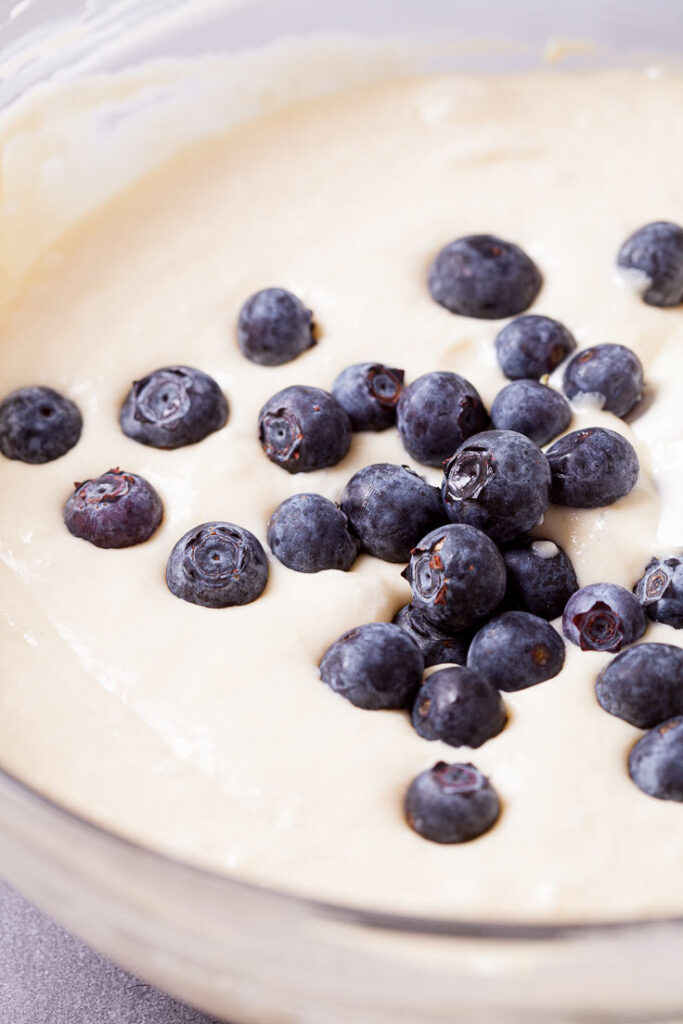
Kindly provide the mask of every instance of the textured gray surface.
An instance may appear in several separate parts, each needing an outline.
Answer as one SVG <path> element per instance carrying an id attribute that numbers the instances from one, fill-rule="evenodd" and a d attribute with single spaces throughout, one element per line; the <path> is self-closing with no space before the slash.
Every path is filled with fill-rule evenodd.
<path id="1" fill-rule="evenodd" d="M 4 883 L 0 881 L 0 1024 L 217 1024 L 212 1019 L 183 1005 L 118 968 L 74 939 Z"/>

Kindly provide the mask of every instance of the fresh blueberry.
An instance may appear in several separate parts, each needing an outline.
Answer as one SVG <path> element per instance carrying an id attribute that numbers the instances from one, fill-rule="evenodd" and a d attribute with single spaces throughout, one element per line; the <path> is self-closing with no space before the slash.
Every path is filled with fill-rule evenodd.
<path id="1" fill-rule="evenodd" d="M 417 461 L 428 465 L 440 467 L 462 442 L 472 435 L 487 428 L 489 421 L 488 414 L 477 391 L 466 379 L 454 373 L 440 371 L 423 375 L 407 386 L 399 399 L 397 410 L 397 424 L 402 443 L 409 454 Z"/>
<path id="2" fill-rule="evenodd" d="M 648 729 L 676 715 L 683 714 L 683 649 L 672 645 L 657 643 L 645 643 L 633 646 L 619 654 L 607 664 L 598 677 L 596 685 L 596 692 L 599 703 L 608 712 L 639 728 Z"/>
<path id="3" fill-rule="evenodd" d="M 563 388 L 568 398 L 572 399 L 581 394 L 594 395 L 601 400 L 602 408 L 623 418 L 642 398 L 644 380 L 642 365 L 636 354 L 624 346 L 615 344 L 602 344 L 581 351 L 574 356 L 564 371 Z"/>
<path id="4" fill-rule="evenodd" d="M 82 418 L 78 407 L 71 401 L 52 389 L 45 387 L 30 386 L 11 392 L 0 404 L 0 451 L 8 458 L 32 464 L 40 464 L 55 460 L 68 452 L 79 440 L 82 428 Z"/>
<path id="5" fill-rule="evenodd" d="M 468 746 L 476 748 L 502 731 L 507 719 L 506 709 L 497 689 L 475 671 L 464 667 L 454 666 L 436 671 L 425 680 L 417 694 L 412 712 L 412 724 L 419 735 L 428 740 L 440 740 L 453 746 Z"/>
<path id="6" fill-rule="evenodd" d="M 575 339 L 568 329 L 560 322 L 545 316 L 530 314 L 515 319 L 500 330 L 495 341 L 495 348 L 499 363 L 504 374 L 510 380 L 527 379 L 538 380 L 545 375 L 553 372 L 576 347 Z"/>
<path id="7" fill-rule="evenodd" d="M 356 627 L 346 632 L 327 649 L 320 664 L 320 677 L 332 690 L 346 698 L 357 707 L 372 710 L 405 708 L 410 704 L 421 682 L 424 665 L 422 655 L 416 643 L 398 626 L 390 623 L 376 622 Z"/>
<path id="8" fill-rule="evenodd" d="M 634 448 L 623 436 L 611 430 L 599 427 L 592 427 L 567 434 L 554 443 L 546 453 L 552 476 L 551 491 L 551 501 L 560 505 L 578 508 L 596 508 L 609 505 L 628 494 L 636 484 L 639 473 L 639 461 Z"/>
<path id="9" fill-rule="evenodd" d="M 366 552 L 389 562 L 408 562 L 411 551 L 424 535 L 446 520 L 438 489 L 428 484 L 418 475 L 406 467 L 382 463 L 368 466 L 362 469 L 348 481 L 341 498 L 340 505 Z"/>
<path id="10" fill-rule="evenodd" d="M 663 559 L 653 558 L 648 565 L 643 576 L 636 584 L 635 594 L 651 619 L 678 629 L 683 628 L 683 558 L 674 556 Z"/>
<path id="11" fill-rule="evenodd" d="M 338 375 L 332 387 L 332 394 L 348 414 L 354 431 L 382 431 L 394 425 L 396 421 L 396 407 L 403 389 L 404 370 L 392 368 L 376 363 L 362 363 L 349 366 Z"/>
<path id="12" fill-rule="evenodd" d="M 493 430 L 478 434 L 466 441 L 444 465 L 442 497 L 450 521 L 477 527 L 497 542 L 508 541 L 542 522 L 549 503 L 551 473 L 547 460 L 536 444 L 523 435 L 512 430 Z"/>
<path id="13" fill-rule="evenodd" d="M 225 425 L 228 414 L 228 404 L 223 393 L 214 379 L 201 371 L 187 366 L 171 366 L 157 370 L 133 384 L 120 410 L 120 421 L 123 432 L 132 439 L 149 446 L 161 449 L 173 449 L 199 442 Z"/>
<path id="14" fill-rule="evenodd" d="M 345 571 L 350 569 L 359 551 L 360 543 L 350 532 L 346 515 L 335 505 L 323 496 L 313 493 L 305 493 L 292 496 L 281 503 L 271 517 L 268 528 L 268 542 L 273 553 L 285 566 L 299 572 L 311 573 L 332 569 Z"/>
<path id="15" fill-rule="evenodd" d="M 521 690 L 555 677 L 562 669 L 565 658 L 565 645 L 557 631 L 545 620 L 524 611 L 507 611 L 492 619 L 477 632 L 469 648 L 467 666 L 482 676 L 498 689 L 510 692 Z"/>
<path id="16" fill-rule="evenodd" d="M 450 764 L 439 762 L 430 769 L 419 774 L 408 787 L 404 803 L 404 811 L 407 822 L 419 835 L 431 841 L 450 844 L 468 841 L 479 837 L 493 826 L 500 816 L 500 801 L 488 779 L 472 764 Z"/>
<path id="17" fill-rule="evenodd" d="M 502 552 L 507 570 L 507 586 L 504 601 L 505 608 L 523 610 L 547 620 L 551 620 L 561 615 L 570 597 L 578 588 L 578 582 L 570 559 L 554 542 L 537 538 L 522 538 Z"/>
<path id="18" fill-rule="evenodd" d="M 647 304 L 662 307 L 674 306 L 683 302 L 683 228 L 672 222 L 655 222 L 646 225 L 634 232 L 623 244 L 618 255 L 618 266 L 641 273 L 644 279 L 643 299 Z"/>
<path id="19" fill-rule="evenodd" d="M 256 293 L 246 300 L 239 314 L 237 332 L 239 345 L 243 354 L 254 363 L 272 366 L 289 362 L 316 344 L 312 314 L 294 294 L 282 288 L 267 288 Z"/>
<path id="20" fill-rule="evenodd" d="M 405 605 L 395 615 L 393 621 L 408 633 L 418 645 L 423 655 L 425 667 L 448 663 L 465 665 L 471 634 L 467 631 L 456 633 L 444 633 L 421 615 L 419 610 L 410 605 Z"/>
<path id="21" fill-rule="evenodd" d="M 332 395 L 318 388 L 305 386 L 291 386 L 274 395 L 260 410 L 258 425 L 260 443 L 268 458 L 291 473 L 309 472 L 335 465 L 347 454 L 351 441 L 351 424 L 347 414 Z"/>
<path id="22" fill-rule="evenodd" d="M 167 562 L 166 579 L 169 590 L 177 597 L 194 604 L 209 608 L 220 608 L 251 603 L 262 594 L 268 579 L 268 565 L 266 555 L 259 541 L 247 530 L 234 524 L 225 522 L 207 522 L 189 531 L 176 543 Z"/>
<path id="23" fill-rule="evenodd" d="M 457 524 L 444 526 L 429 533 L 413 551 L 410 562 L 402 574 L 411 585 L 413 606 L 422 618 L 444 632 L 460 632 L 492 612 L 500 602 L 504 594 L 506 581 L 505 564 L 497 547 L 485 534 L 471 526 Z"/>
<path id="24" fill-rule="evenodd" d="M 566 638 L 583 649 L 616 653 L 625 645 L 633 643 L 644 633 L 646 622 L 642 608 L 632 593 L 620 586 L 609 583 L 596 583 L 584 587 L 575 592 L 569 600 L 564 611 L 562 625 Z"/>
<path id="25" fill-rule="evenodd" d="M 629 772 L 632 779 L 643 792 L 658 799 L 683 802 L 683 717 L 677 716 L 659 724 L 639 740 L 632 749 L 629 758 Z"/>
<path id="26" fill-rule="evenodd" d="M 498 430 L 512 430 L 523 434 L 542 447 L 567 428 L 571 421 L 571 410 L 567 402 L 561 394 L 551 388 L 532 380 L 518 380 L 508 385 L 499 392 L 491 406 L 491 418 L 493 427 Z"/>
<path id="27" fill-rule="evenodd" d="M 428 280 L 429 290 L 433 299 L 453 313 L 484 319 L 497 319 L 518 314 L 528 308 L 537 296 L 542 283 L 541 273 L 531 259 L 516 245 L 492 235 L 484 234 L 463 237 L 450 243 L 441 250 L 431 264 Z"/>
<path id="28" fill-rule="evenodd" d="M 142 477 L 115 468 L 97 478 L 77 484 L 75 492 L 67 501 L 64 508 L 64 521 L 71 534 L 102 548 L 123 548 L 144 542 L 153 534 L 161 522 L 163 511 L 161 499 L 155 489 Z"/>

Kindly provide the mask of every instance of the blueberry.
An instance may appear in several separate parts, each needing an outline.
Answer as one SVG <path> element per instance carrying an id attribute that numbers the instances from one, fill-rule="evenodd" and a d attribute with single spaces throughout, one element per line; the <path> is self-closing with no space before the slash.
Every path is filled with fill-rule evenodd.
<path id="1" fill-rule="evenodd" d="M 575 339 L 568 329 L 560 322 L 544 316 L 531 314 L 516 318 L 500 330 L 495 341 L 495 348 L 499 363 L 505 376 L 511 380 L 526 379 L 538 380 L 545 375 L 553 372 L 576 347 Z"/>
<path id="2" fill-rule="evenodd" d="M 153 534 L 161 522 L 163 511 L 161 499 L 155 489 L 142 477 L 115 468 L 98 477 L 75 485 L 77 489 L 64 505 L 64 521 L 71 534 L 102 548 L 123 548 L 144 542 Z"/>
<path id="3" fill-rule="evenodd" d="M 349 366 L 338 375 L 332 387 L 332 394 L 348 414 L 354 431 L 383 431 L 396 423 L 396 407 L 403 389 L 404 371 L 375 363 L 362 363 Z"/>
<path id="4" fill-rule="evenodd" d="M 347 454 L 351 441 L 351 424 L 347 414 L 332 395 L 318 388 L 305 386 L 291 386 L 274 395 L 260 410 L 258 425 L 260 443 L 268 458 L 291 473 L 309 472 L 335 465 Z"/>
<path id="5" fill-rule="evenodd" d="M 176 543 L 167 562 L 166 579 L 169 590 L 177 597 L 194 604 L 209 608 L 220 608 L 251 603 L 262 594 L 268 579 L 268 565 L 265 553 L 259 541 L 247 530 L 234 524 L 225 522 L 207 522 L 189 531 Z"/>
<path id="6" fill-rule="evenodd" d="M 636 785 L 645 793 L 659 799 L 683 802 L 683 717 L 672 717 L 654 728 L 639 740 L 632 749 L 629 758 L 629 773 Z"/>
<path id="7" fill-rule="evenodd" d="M 121 408 L 120 421 L 123 432 L 130 438 L 148 446 L 168 450 L 199 442 L 225 425 L 228 414 L 228 404 L 223 393 L 213 378 L 194 368 L 183 366 L 169 366 L 155 371 L 139 381 L 134 382 Z"/>
<path id="8" fill-rule="evenodd" d="M 404 804 L 405 817 L 409 825 L 424 838 L 441 843 L 458 843 L 475 839 L 490 829 L 500 816 L 500 801 L 488 779 L 472 764 L 450 764 L 439 762 L 430 769 L 421 773 L 412 781 L 406 793 Z"/>
<path id="9" fill-rule="evenodd" d="M 653 558 L 648 565 L 643 576 L 636 584 L 635 594 L 652 620 L 669 625 L 677 629 L 683 628 L 683 558 L 673 556 L 665 559 Z"/>
<path id="10" fill-rule="evenodd" d="M 405 605 L 395 615 L 393 621 L 408 633 L 418 645 L 422 653 L 426 667 L 447 663 L 465 665 L 471 634 L 467 631 L 455 633 L 444 633 L 422 616 L 419 610 L 410 605 Z"/>
<path id="11" fill-rule="evenodd" d="M 436 671 L 425 680 L 417 694 L 412 712 L 412 724 L 419 735 L 428 740 L 440 740 L 453 746 L 468 746 L 476 748 L 502 731 L 507 719 L 506 709 L 497 689 L 475 671 L 464 667 L 454 666 Z"/>
<path id="12" fill-rule="evenodd" d="M 442 496 L 447 513 L 451 521 L 477 527 L 498 542 L 510 540 L 542 522 L 549 502 L 551 475 L 547 460 L 536 444 L 516 431 L 494 430 L 478 434 L 466 441 L 444 465 Z"/>
<path id="13" fill-rule="evenodd" d="M 551 491 L 551 501 L 560 505 L 578 508 L 596 508 L 609 505 L 628 494 L 636 484 L 639 473 L 639 461 L 634 448 L 623 436 L 611 430 L 599 427 L 592 427 L 570 433 L 556 441 L 546 453 L 552 476 Z"/>
<path id="14" fill-rule="evenodd" d="M 634 232 L 623 244 L 618 255 L 618 265 L 623 268 L 640 272 L 644 277 L 644 288 L 643 299 L 647 304 L 662 307 L 675 306 L 683 301 L 683 228 L 672 222 L 655 222 L 646 225 Z"/>
<path id="15" fill-rule="evenodd" d="M 570 597 L 578 588 L 578 582 L 571 562 L 566 553 L 551 541 L 537 538 L 522 538 L 502 552 L 507 571 L 507 584 L 504 602 L 506 608 L 523 610 L 547 620 L 553 619 L 561 615 Z"/>
<path id="16" fill-rule="evenodd" d="M 0 404 L 0 451 L 8 458 L 32 464 L 40 464 L 55 460 L 68 452 L 79 440 L 82 428 L 82 418 L 78 407 L 71 401 L 52 389 L 45 387 L 30 386 L 13 391 Z"/>
<path id="17" fill-rule="evenodd" d="M 348 481 L 341 498 L 340 505 L 366 552 L 376 557 L 392 562 L 408 562 L 411 551 L 424 535 L 446 520 L 438 489 L 428 484 L 418 475 L 406 467 L 382 463 L 368 466 L 362 469 Z"/>
<path id="18" fill-rule="evenodd" d="M 511 430 L 525 435 L 537 445 L 542 446 L 567 429 L 571 421 L 571 410 L 567 402 L 561 394 L 551 388 L 531 380 L 519 380 L 508 385 L 499 392 L 491 406 L 491 418 L 493 427 L 497 430 Z"/>
<path id="19" fill-rule="evenodd" d="M 237 336 L 241 352 L 254 363 L 272 366 L 289 362 L 305 351 L 315 345 L 313 315 L 293 293 L 281 288 L 268 288 L 253 294 L 243 305 L 238 318 Z"/>
<path id="20" fill-rule="evenodd" d="M 632 643 L 642 635 L 645 629 L 645 616 L 640 605 L 632 593 L 620 586 L 609 583 L 596 583 L 584 587 L 574 593 L 568 602 L 563 615 L 563 630 L 567 638 L 583 650 L 618 652 L 624 645 Z"/>
<path id="21" fill-rule="evenodd" d="M 320 678 L 333 690 L 360 708 L 377 710 L 405 708 L 410 704 L 421 681 L 424 665 L 422 655 L 416 643 L 398 626 L 390 623 L 377 622 L 359 626 L 346 632 L 327 649 L 320 663 Z"/>
<path id="22" fill-rule="evenodd" d="M 602 408 L 620 417 L 625 417 L 643 396 L 643 369 L 639 359 L 632 351 L 624 346 L 615 344 L 602 344 L 581 351 L 574 356 L 564 371 L 563 388 L 568 398 L 572 399 L 581 394 L 595 395 L 601 400 Z"/>
<path id="23" fill-rule="evenodd" d="M 429 270 L 428 285 L 432 298 L 453 313 L 484 319 L 497 319 L 518 314 L 530 306 L 539 292 L 542 282 L 541 274 L 531 259 L 516 245 L 492 235 L 483 234 L 463 237 L 448 244 L 438 253 Z"/>
<path id="24" fill-rule="evenodd" d="M 555 677 L 562 669 L 565 658 L 565 645 L 558 633 L 546 620 L 523 611 L 507 611 L 492 619 L 477 632 L 469 648 L 467 666 L 481 675 L 498 689 L 510 692 L 521 690 Z"/>
<path id="25" fill-rule="evenodd" d="M 683 714 L 683 649 L 672 645 L 657 643 L 644 643 L 629 648 L 613 658 L 599 674 L 596 685 L 596 692 L 599 703 L 608 712 L 639 728 L 648 729 L 675 715 Z"/>
<path id="26" fill-rule="evenodd" d="M 413 606 L 422 619 L 434 625 L 443 632 L 460 632 L 493 611 L 504 595 L 506 576 L 503 559 L 495 544 L 481 531 L 466 525 L 447 525 L 429 533 L 414 550 L 409 564 L 402 574 L 411 585 Z"/>
<path id="27" fill-rule="evenodd" d="M 347 517 L 337 506 L 319 494 L 305 493 L 295 495 L 282 502 L 273 513 L 268 526 L 268 542 L 273 553 L 285 566 L 299 572 L 311 573 L 332 569 L 347 571 L 355 560 L 360 548 L 359 542 L 349 531 Z"/>
<path id="28" fill-rule="evenodd" d="M 423 375 L 405 388 L 398 403 L 397 412 L 397 427 L 404 447 L 413 458 L 424 464 L 440 467 L 462 442 L 472 435 L 485 429 L 489 422 L 488 414 L 477 391 L 466 379 L 455 373 L 439 371 Z"/>

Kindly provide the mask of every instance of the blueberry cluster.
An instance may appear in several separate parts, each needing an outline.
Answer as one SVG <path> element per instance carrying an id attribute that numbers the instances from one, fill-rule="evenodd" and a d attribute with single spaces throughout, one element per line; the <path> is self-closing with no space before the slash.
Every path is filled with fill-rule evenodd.
<path id="1" fill-rule="evenodd" d="M 578 352 L 571 332 L 555 319 L 525 313 L 543 286 L 539 269 L 521 248 L 493 235 L 472 235 L 452 241 L 435 256 L 427 276 L 431 298 L 451 313 L 484 319 L 512 318 L 495 337 L 495 353 L 509 383 L 496 397 L 489 413 L 474 385 L 455 372 L 434 371 L 406 384 L 403 370 L 372 361 L 346 367 L 328 390 L 300 385 L 285 388 L 266 401 L 258 416 L 258 437 L 266 457 L 289 473 L 311 472 L 338 464 L 348 452 L 354 432 L 396 429 L 407 454 L 424 465 L 444 468 L 440 489 L 406 467 L 382 462 L 364 467 L 349 480 L 337 504 L 314 492 L 298 493 L 280 504 L 268 523 L 268 545 L 278 561 L 296 572 L 348 571 L 360 552 L 402 565 L 412 598 L 391 622 L 366 623 L 344 633 L 325 653 L 320 664 L 321 680 L 360 709 L 407 709 L 414 729 L 424 739 L 477 748 L 500 733 L 509 717 L 501 694 L 540 684 L 561 672 L 566 646 L 550 621 L 561 616 L 565 637 L 583 650 L 616 653 L 644 634 L 646 618 L 683 628 L 683 560 L 676 556 L 652 560 L 632 592 L 605 581 L 580 588 L 569 558 L 552 540 L 533 537 L 551 502 L 579 509 L 605 507 L 630 493 L 640 467 L 633 446 L 619 433 L 598 426 L 571 432 L 571 400 L 587 394 L 619 418 L 628 416 L 643 397 L 643 369 L 636 355 L 624 346 L 604 343 Z M 652 796 L 683 801 L 683 651 L 667 644 L 643 644 L 623 651 L 601 671 L 596 691 L 602 707 L 648 732 L 633 748 L 628 766 L 635 783 Z M 244 604 L 259 598 L 268 581 L 268 558 L 251 531 L 228 522 L 207 522 L 190 529 L 174 546 L 165 569 L 169 591 L 189 603 L 215 609 Z M 138 443 L 168 450 L 198 443 L 227 423 L 229 403 L 217 383 L 203 371 L 187 366 L 166 366 L 133 383 L 119 411 L 122 431 Z M 419 835 L 444 844 L 471 840 L 491 828 L 500 815 L 500 801 L 492 785 L 473 764 L 438 764 L 414 778 L 405 795 L 405 819 Z M 69 532 L 101 548 L 122 548 L 146 541 L 160 525 L 164 507 L 155 489 L 139 475 L 114 469 L 78 485 L 63 509 Z M 83 421 L 76 404 L 48 387 L 24 387 L 0 402 L 0 451 L 10 459 L 42 464 L 64 455 L 79 441 Z M 261 366 L 281 365 L 301 356 L 319 340 L 312 312 L 290 291 L 269 287 L 247 298 L 238 317 L 237 340 L 244 357 Z M 664 222 L 645 225 L 623 244 L 617 264 L 639 278 L 644 302 L 662 307 L 683 303 L 683 228 Z M 561 394 L 547 385 L 547 376 L 566 361 Z M 425 676 L 426 667 L 447 666 Z"/>

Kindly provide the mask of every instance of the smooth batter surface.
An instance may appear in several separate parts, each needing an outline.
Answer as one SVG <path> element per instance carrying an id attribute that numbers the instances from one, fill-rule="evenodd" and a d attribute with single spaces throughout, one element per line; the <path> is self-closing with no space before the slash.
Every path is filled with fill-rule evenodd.
<path id="1" fill-rule="evenodd" d="M 163 568 L 173 544 L 188 529 L 211 518 L 234 521 L 265 539 L 268 517 L 285 496 L 311 489 L 336 499 L 355 470 L 374 461 L 409 462 L 395 432 L 355 435 L 349 456 L 333 470 L 292 477 L 265 459 L 256 437 L 257 410 L 274 391 L 296 382 L 329 388 L 343 366 L 369 358 L 405 368 L 407 380 L 433 369 L 455 370 L 472 380 L 488 404 L 505 382 L 495 360 L 492 340 L 502 324 L 455 317 L 431 301 L 424 282 L 429 261 L 442 244 L 465 233 L 490 231 L 521 244 L 541 267 L 546 282 L 533 310 L 563 320 L 583 346 L 608 341 L 631 346 L 643 360 L 652 405 L 632 426 L 590 407 L 575 412 L 572 428 L 600 423 L 627 434 L 639 450 L 643 470 L 635 491 L 614 506 L 592 512 L 552 509 L 538 533 L 566 546 L 582 584 L 605 579 L 631 587 L 651 555 L 682 550 L 683 441 L 680 388 L 683 361 L 683 312 L 648 307 L 615 275 L 615 253 L 630 231 L 652 219 L 683 220 L 682 142 L 683 79 L 633 72 L 397 81 L 305 103 L 195 146 L 104 207 L 48 250 L 3 305 L 0 317 L 0 392 L 31 383 L 54 386 L 78 402 L 86 420 L 82 440 L 66 457 L 45 466 L 0 463 L 0 763 L 40 789 L 102 824 L 159 849 L 251 880 L 336 900 L 420 913 L 526 919 L 589 919 L 683 913 L 683 806 L 645 797 L 628 778 L 625 758 L 639 731 L 600 710 L 592 688 L 606 657 L 569 647 L 561 676 L 505 698 L 510 718 L 504 732 L 475 752 L 424 741 L 402 713 L 359 711 L 319 682 L 316 662 L 341 631 L 363 621 L 389 619 L 410 594 L 398 568 L 363 555 L 351 572 L 300 575 L 273 561 L 264 597 L 246 607 L 216 611 L 185 604 L 166 591 Z M 195 365 L 218 379 L 232 405 L 229 426 L 198 445 L 169 452 L 142 447 L 121 434 L 116 414 L 131 381 L 172 362 Z M 413 776 L 439 759 L 473 761 L 491 777 L 505 804 L 499 825 L 474 843 L 446 848 L 420 839 L 402 821 L 402 795 Z M 165 521 L 149 543 L 122 551 L 100 550 L 68 535 L 60 511 L 74 484 L 114 465 L 142 474 L 156 486 L 165 504 Z M 321 331 L 318 347 L 282 368 L 260 368 L 241 357 L 233 333 L 238 310 L 249 293 L 271 284 L 289 288 L 313 309 Z M 680 633 L 651 624 L 644 639 L 682 643 Z"/>

